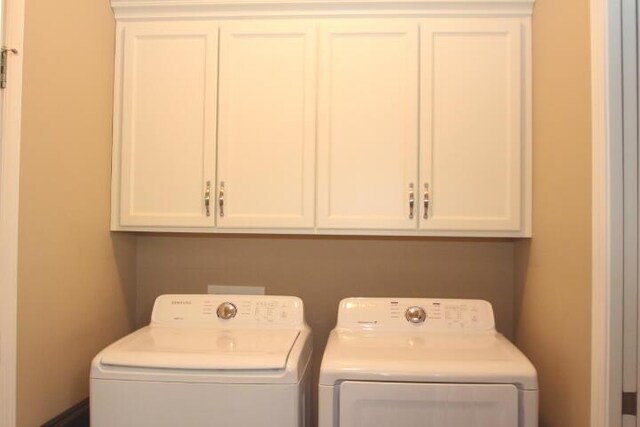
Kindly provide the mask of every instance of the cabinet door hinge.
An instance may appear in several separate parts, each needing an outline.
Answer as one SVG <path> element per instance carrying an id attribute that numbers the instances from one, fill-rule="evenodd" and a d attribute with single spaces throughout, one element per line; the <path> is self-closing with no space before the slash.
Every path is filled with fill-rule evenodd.
<path id="1" fill-rule="evenodd" d="M 622 392 L 622 415 L 628 415 L 637 416 L 637 392 Z"/>
<path id="2" fill-rule="evenodd" d="M 19 52 L 15 49 L 4 47 L 0 48 L 0 49 L 0 88 L 2 89 L 6 88 L 7 78 L 7 62 L 9 52 L 16 54 Z"/>

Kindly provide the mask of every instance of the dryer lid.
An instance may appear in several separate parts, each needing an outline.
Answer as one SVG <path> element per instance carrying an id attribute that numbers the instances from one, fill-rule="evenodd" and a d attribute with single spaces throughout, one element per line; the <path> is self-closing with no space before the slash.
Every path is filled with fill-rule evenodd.
<path id="1" fill-rule="evenodd" d="M 289 354 L 300 332 L 298 329 L 250 329 L 192 328 L 148 326 L 130 335 L 105 350 L 100 361 L 102 365 L 145 368 L 183 369 L 188 370 L 276 370 L 285 368 Z"/>
<path id="2" fill-rule="evenodd" d="M 515 384 L 524 389 L 533 390 L 537 389 L 537 374 L 532 364 L 518 349 L 503 336 L 496 332 L 472 333 L 429 333 L 418 331 L 411 333 L 387 331 L 365 331 L 333 330 L 330 335 L 323 358 L 320 375 L 320 384 L 332 385 L 345 380 L 366 381 L 378 381 L 474 383 Z"/>

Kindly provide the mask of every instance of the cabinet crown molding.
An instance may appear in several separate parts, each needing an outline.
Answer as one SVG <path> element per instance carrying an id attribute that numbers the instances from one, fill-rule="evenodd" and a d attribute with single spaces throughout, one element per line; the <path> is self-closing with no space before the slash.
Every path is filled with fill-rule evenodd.
<path id="1" fill-rule="evenodd" d="M 356 16 L 360 14 L 385 16 L 406 15 L 429 16 L 531 16 L 535 0 L 111 0 L 111 6 L 117 20 L 137 19 L 214 18 L 237 17 L 291 17 L 342 16 Z"/>

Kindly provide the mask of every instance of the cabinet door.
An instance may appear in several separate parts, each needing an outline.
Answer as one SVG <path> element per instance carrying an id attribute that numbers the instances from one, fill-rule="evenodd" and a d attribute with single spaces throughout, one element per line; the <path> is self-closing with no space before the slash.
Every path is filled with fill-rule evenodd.
<path id="1" fill-rule="evenodd" d="M 320 52 L 318 145 L 318 224 L 319 228 L 384 229 L 411 229 L 417 227 L 417 202 L 418 104 L 419 57 L 417 24 L 347 22 L 325 24 L 322 30 Z M 412 214 L 411 197 L 414 205 Z"/>
<path id="2" fill-rule="evenodd" d="M 316 38 L 313 24 L 275 22 L 265 23 L 252 22 L 240 24 L 229 24 L 221 26 L 219 106 L 218 185 L 219 208 L 217 223 L 219 227 L 268 228 L 291 228 L 314 227 L 315 101 L 315 60 Z"/>
<path id="3" fill-rule="evenodd" d="M 517 231 L 521 226 L 521 198 L 523 190 L 523 152 L 525 133 L 523 126 L 524 98 L 523 54 L 520 23 L 512 20 L 486 19 L 444 20 L 426 21 L 421 29 L 422 120 L 421 147 L 421 213 L 420 228 L 427 230 Z"/>
<path id="4" fill-rule="evenodd" d="M 207 213 L 204 198 L 208 181 L 214 185 L 216 119 L 217 29 L 209 23 L 181 22 L 163 22 L 159 23 L 133 23 L 125 25 L 121 34 L 121 61 L 117 73 L 116 109 L 116 145 L 120 150 L 114 157 L 114 162 L 118 163 L 118 153 L 120 158 L 120 226 L 169 226 L 182 227 L 214 225 L 214 215 Z"/>

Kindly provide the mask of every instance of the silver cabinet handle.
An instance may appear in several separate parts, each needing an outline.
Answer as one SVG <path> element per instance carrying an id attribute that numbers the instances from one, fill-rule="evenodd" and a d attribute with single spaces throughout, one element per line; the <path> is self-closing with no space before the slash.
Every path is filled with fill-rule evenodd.
<path id="1" fill-rule="evenodd" d="M 424 206 L 423 218 L 428 220 L 428 212 L 430 201 L 430 195 L 429 184 L 425 182 L 424 187 L 424 192 L 423 196 Z"/>
<path id="2" fill-rule="evenodd" d="M 204 201 L 206 213 L 206 216 L 209 217 L 210 215 L 210 195 L 211 185 L 210 181 L 206 181 L 206 187 L 204 197 Z"/>
<path id="3" fill-rule="evenodd" d="M 413 219 L 414 217 L 414 206 L 415 202 L 414 189 L 414 184 L 410 182 L 409 187 L 409 219 Z"/>
<path id="4" fill-rule="evenodd" d="M 224 188 L 225 184 L 224 181 L 220 181 L 220 186 L 218 198 L 219 210 L 219 215 L 220 217 L 224 217 Z"/>

